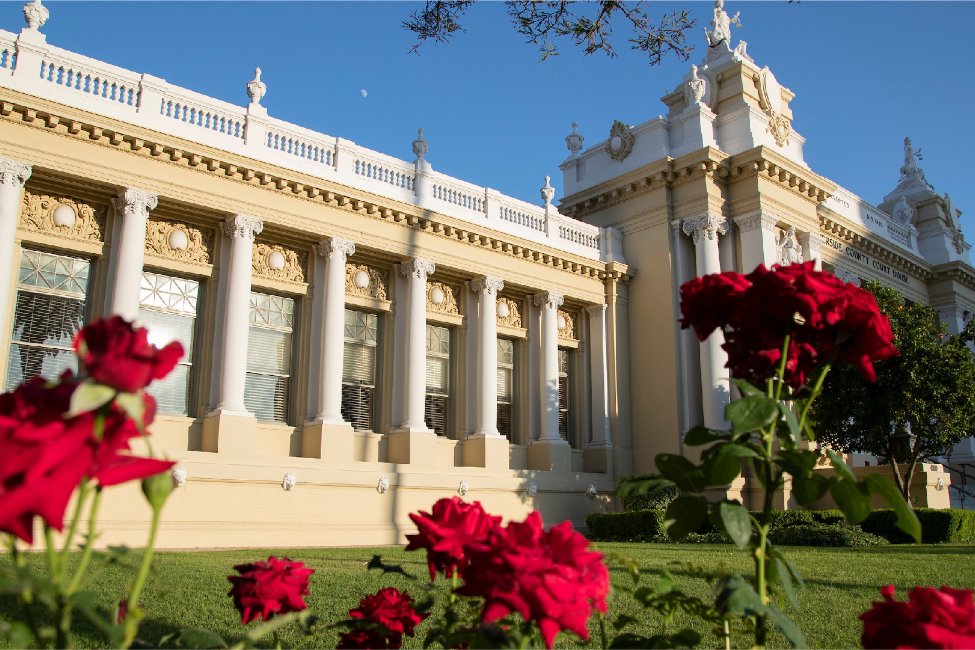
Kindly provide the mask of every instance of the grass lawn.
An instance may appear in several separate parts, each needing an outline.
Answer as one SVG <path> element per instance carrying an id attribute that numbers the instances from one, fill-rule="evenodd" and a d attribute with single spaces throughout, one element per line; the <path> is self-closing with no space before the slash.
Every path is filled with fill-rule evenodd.
<path id="1" fill-rule="evenodd" d="M 405 553 L 401 547 L 378 548 L 239 550 L 204 552 L 165 552 L 157 554 L 153 573 L 143 598 L 147 614 L 140 636 L 152 644 L 169 632 L 182 627 L 207 627 L 233 639 L 241 630 L 239 617 L 226 593 L 230 587 L 226 578 L 233 564 L 278 554 L 302 561 L 316 570 L 311 580 L 310 608 L 325 622 L 337 621 L 364 595 L 385 586 L 395 586 L 417 595 L 428 581 L 424 553 Z M 900 546 L 860 549 L 792 548 L 785 550 L 807 582 L 799 591 L 799 610 L 783 604 L 815 648 L 858 647 L 861 627 L 857 616 L 877 598 L 879 585 L 895 583 L 902 597 L 910 586 L 947 584 L 960 588 L 975 588 L 975 546 Z M 605 551 L 625 554 L 639 561 L 644 570 L 644 584 L 653 584 L 660 569 L 668 568 L 685 591 L 706 597 L 711 589 L 705 581 L 695 577 L 694 566 L 713 572 L 733 570 L 747 571 L 751 568 L 744 554 L 727 545 L 664 545 L 605 543 L 598 546 Z M 89 586 L 103 606 L 110 609 L 123 595 L 127 580 L 134 575 L 135 554 L 121 565 L 102 565 Z M 618 593 L 611 597 L 609 621 L 624 612 L 641 618 L 646 632 L 659 630 L 660 620 L 638 608 L 626 594 Z M 330 631 L 305 638 L 286 630 L 279 638 L 282 647 L 331 648 L 337 643 L 337 635 Z M 385 562 L 401 565 L 417 579 L 366 570 L 365 565 L 374 554 L 381 554 Z M 91 629 L 80 629 L 73 642 L 80 647 L 102 647 L 101 638 Z M 630 576 L 611 564 L 614 585 L 629 585 Z M 570 634 L 561 634 L 557 647 L 586 646 Z M 703 647 L 717 647 L 719 640 L 702 627 Z M 10 599 L 0 600 L 0 617 L 8 617 L 15 603 Z M 406 639 L 408 647 L 421 647 L 426 625 L 422 625 L 417 639 Z M 738 648 L 750 645 L 748 637 L 739 631 L 733 639 Z M 771 646 L 785 647 L 784 638 L 772 637 Z M 600 647 L 596 626 L 590 647 Z M 443 594 L 446 590 L 445 580 L 438 583 Z M 682 625 L 685 621 L 676 620 L 671 625 Z"/>

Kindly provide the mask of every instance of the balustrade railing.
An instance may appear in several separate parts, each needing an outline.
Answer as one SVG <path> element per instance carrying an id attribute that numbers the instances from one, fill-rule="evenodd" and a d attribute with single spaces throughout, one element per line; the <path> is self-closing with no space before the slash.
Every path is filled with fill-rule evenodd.
<path id="1" fill-rule="evenodd" d="M 39 75 L 41 80 L 69 91 L 72 91 L 135 109 L 139 105 L 140 82 L 138 75 L 122 75 L 88 64 L 84 61 L 75 61 L 55 55 L 47 55 L 41 59 Z"/>
<path id="2" fill-rule="evenodd" d="M 294 129 L 272 124 L 267 130 L 265 144 L 268 149 L 314 163 L 318 163 L 325 166 L 334 167 L 335 157 L 335 144 L 334 139 L 318 134 L 305 135 Z"/>

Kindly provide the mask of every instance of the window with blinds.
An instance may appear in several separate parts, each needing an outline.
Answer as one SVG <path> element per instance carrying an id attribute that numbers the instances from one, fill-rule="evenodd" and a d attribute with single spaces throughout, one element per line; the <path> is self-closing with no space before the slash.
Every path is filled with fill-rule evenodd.
<path id="1" fill-rule="evenodd" d="M 355 311 L 346 309 L 345 314 L 343 368 L 342 399 L 341 407 L 343 418 L 352 424 L 355 430 L 375 431 L 373 419 L 376 387 L 376 370 L 379 337 L 377 314 Z"/>
<path id="2" fill-rule="evenodd" d="M 20 258 L 16 299 L 7 374 L 7 389 L 11 390 L 24 381 L 38 375 L 48 378 L 54 378 L 66 369 L 77 370 L 76 358 L 72 350 L 73 338 L 84 322 L 91 267 L 90 260 L 26 249 L 22 249 Z"/>
<path id="3" fill-rule="evenodd" d="M 426 329 L 426 377 L 425 422 L 438 436 L 445 436 L 448 432 L 450 401 L 450 367 L 451 331 L 447 328 L 427 324 Z"/>
<path id="4" fill-rule="evenodd" d="M 497 391 L 498 395 L 497 412 L 497 427 L 499 432 L 511 441 L 513 433 L 515 364 L 514 347 L 513 341 L 499 338 L 497 342 Z"/>
<path id="5" fill-rule="evenodd" d="M 571 397 L 572 385 L 570 352 L 566 349 L 558 348 L 558 355 L 559 380 L 558 391 L 559 413 L 559 433 L 563 439 L 571 443 L 572 439 Z"/>
<path id="6" fill-rule="evenodd" d="M 193 359 L 193 346 L 200 292 L 200 283 L 194 280 L 173 277 L 144 270 L 142 277 L 140 299 L 139 320 L 148 330 L 149 342 L 158 347 L 162 347 L 175 340 L 183 345 L 185 355 L 168 376 L 151 384 L 148 391 L 156 399 L 158 412 L 179 415 L 189 415 L 188 397 L 190 393 L 190 382 Z"/>
<path id="7" fill-rule="evenodd" d="M 259 420 L 286 423 L 288 419 L 291 381 L 292 341 L 295 318 L 295 302 L 290 298 L 253 292 L 250 296 L 250 324 L 247 355 L 247 373 L 245 387 L 245 405 Z"/>

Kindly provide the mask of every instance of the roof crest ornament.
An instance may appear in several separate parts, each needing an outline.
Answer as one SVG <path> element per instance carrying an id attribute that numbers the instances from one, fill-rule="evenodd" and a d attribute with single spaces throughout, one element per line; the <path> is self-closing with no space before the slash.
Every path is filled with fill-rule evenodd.
<path id="1" fill-rule="evenodd" d="M 261 99 L 265 96 L 267 89 L 266 84 L 261 81 L 261 77 L 262 71 L 260 67 L 256 67 L 253 79 L 246 84 L 246 91 L 251 103 L 256 105 L 260 105 Z"/>
<path id="2" fill-rule="evenodd" d="M 705 28 L 705 34 L 709 48 L 715 48 L 724 43 L 726 49 L 731 50 L 731 31 L 730 27 L 733 24 L 741 28 L 740 12 L 736 12 L 734 16 L 730 18 L 724 10 L 724 0 L 715 0 L 714 5 L 713 18 L 711 22 L 712 27 L 711 31 Z"/>
<path id="3" fill-rule="evenodd" d="M 414 154 L 418 160 L 423 160 L 428 152 L 428 143 L 424 138 L 423 133 L 423 129 L 419 127 L 417 139 L 412 142 L 412 149 Z"/>
<path id="4" fill-rule="evenodd" d="M 29 29 L 33 31 L 38 31 L 47 21 L 49 17 L 49 10 L 41 4 L 41 0 L 34 0 L 25 4 L 23 8 L 24 17 Z"/>
<path id="5" fill-rule="evenodd" d="M 927 181 L 923 170 L 917 165 L 917 161 L 924 159 L 921 150 L 914 150 L 910 137 L 905 137 L 904 142 L 904 163 L 900 169 L 900 177 L 898 185 L 898 189 L 907 189 L 913 186 L 925 187 L 929 189 L 933 190 L 933 186 Z"/>
<path id="6" fill-rule="evenodd" d="M 566 145 L 570 153 L 570 157 L 577 157 L 583 148 L 584 142 L 584 136 L 578 133 L 578 123 L 574 120 L 571 125 L 572 131 L 565 139 Z"/>

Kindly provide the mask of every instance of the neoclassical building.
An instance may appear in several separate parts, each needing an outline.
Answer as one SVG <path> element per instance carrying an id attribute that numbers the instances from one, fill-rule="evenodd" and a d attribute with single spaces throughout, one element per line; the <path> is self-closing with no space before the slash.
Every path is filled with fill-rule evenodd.
<path id="1" fill-rule="evenodd" d="M 876 207 L 811 171 L 802 158 L 803 138 L 791 128 L 790 92 L 748 56 L 743 42 L 731 48 L 727 14 L 718 2 L 706 56 L 664 99 L 669 115 L 633 127 L 616 121 L 606 139 L 588 148 L 574 126 L 563 167 L 565 195 L 558 206 L 547 178 L 537 206 L 433 170 L 422 129 L 413 143 L 414 161 L 405 161 L 271 117 L 260 103 L 267 89 L 256 70 L 243 108 L 48 44 L 41 30 L 50 12 L 36 0 L 23 6 L 27 25 L 18 35 L 0 31 L 0 307 L 4 312 L 2 371 L 8 389 L 34 374 L 52 376 L 73 365 L 72 334 L 87 320 L 118 313 L 147 327 L 154 342 L 181 341 L 189 353 L 174 372 L 151 389 L 160 408 L 152 430 L 154 447 L 179 462 L 160 546 L 281 546 L 394 543 L 412 529 L 407 514 L 458 492 L 510 517 L 537 507 L 549 522 L 567 518 L 580 525 L 588 512 L 613 506 L 608 496 L 620 475 L 650 471 L 655 453 L 681 450 L 681 432 L 698 423 L 719 424 L 730 394 L 722 350 L 713 339 L 702 344 L 678 327 L 677 287 L 696 274 L 811 259 L 849 279 L 876 278 L 895 285 L 913 300 L 933 303 L 955 332 L 975 309 L 975 275 L 951 200 L 928 185 L 907 141 L 899 185 Z M 103 542 L 139 544 L 148 514 L 134 486 L 108 490 Z M 731 488 L 747 500 L 751 487 L 742 478 Z M 947 480 L 936 465 L 920 481 Z"/>

